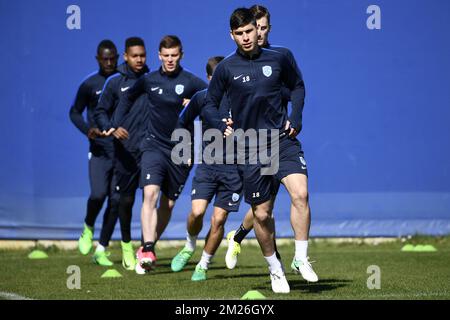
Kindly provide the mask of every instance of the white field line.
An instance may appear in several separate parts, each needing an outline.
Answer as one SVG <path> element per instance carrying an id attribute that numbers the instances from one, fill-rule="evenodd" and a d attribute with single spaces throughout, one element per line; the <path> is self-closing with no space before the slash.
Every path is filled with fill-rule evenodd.
<path id="1" fill-rule="evenodd" d="M 0 291 L 0 298 L 3 298 L 7 300 L 33 300 L 33 299 L 13 293 L 9 292 Z"/>

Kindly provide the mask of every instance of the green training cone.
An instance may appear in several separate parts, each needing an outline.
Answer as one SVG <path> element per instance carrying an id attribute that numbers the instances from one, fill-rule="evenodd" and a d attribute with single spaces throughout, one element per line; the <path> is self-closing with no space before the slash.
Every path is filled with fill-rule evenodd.
<path id="1" fill-rule="evenodd" d="M 101 275 L 101 278 L 115 278 L 122 277 L 122 276 L 117 270 L 113 269 L 110 269 L 106 271 Z"/>
<path id="2" fill-rule="evenodd" d="M 241 300 L 261 300 L 266 299 L 266 297 L 258 291 L 256 290 L 251 290 L 249 291 L 241 297 Z"/>
<path id="3" fill-rule="evenodd" d="M 401 251 L 406 252 L 410 252 L 415 251 L 415 249 L 414 245 L 410 244 L 406 244 L 408 245 L 404 245 L 401 249 Z"/>
<path id="4" fill-rule="evenodd" d="M 436 252 L 437 250 L 434 246 L 430 245 L 417 245 L 414 249 L 415 252 Z"/>
<path id="5" fill-rule="evenodd" d="M 28 254 L 28 258 L 31 259 L 44 259 L 48 258 L 48 256 L 44 251 L 38 250 L 33 250 L 32 252 Z"/>

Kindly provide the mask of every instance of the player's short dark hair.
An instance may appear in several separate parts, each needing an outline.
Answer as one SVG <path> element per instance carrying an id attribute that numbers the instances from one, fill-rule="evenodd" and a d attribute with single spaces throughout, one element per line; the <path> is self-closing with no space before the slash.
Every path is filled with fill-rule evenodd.
<path id="1" fill-rule="evenodd" d="M 97 49 L 97 55 L 100 55 L 101 51 L 105 49 L 109 49 L 109 50 L 117 52 L 117 49 L 115 45 L 112 41 L 108 39 L 104 39 L 98 44 Z"/>
<path id="2" fill-rule="evenodd" d="M 181 53 L 183 52 L 182 43 L 180 39 L 177 36 L 173 35 L 165 35 L 161 40 L 159 46 L 159 52 L 163 48 L 169 49 L 179 47 Z"/>
<path id="3" fill-rule="evenodd" d="M 243 8 L 239 8 L 235 9 L 230 18 L 230 29 L 233 30 L 237 29 L 243 26 L 250 24 L 252 24 L 256 26 L 256 21 L 255 17 L 250 9 L 242 7 Z"/>
<path id="4" fill-rule="evenodd" d="M 215 56 L 210 58 L 209 58 L 207 63 L 206 66 L 206 71 L 208 76 L 212 76 L 213 72 L 218 63 L 224 59 L 224 57 L 222 56 Z"/>
<path id="5" fill-rule="evenodd" d="M 145 44 L 143 39 L 139 37 L 130 37 L 125 40 L 125 51 L 129 50 L 127 49 L 134 46 L 141 46 L 145 48 Z"/>
<path id="6" fill-rule="evenodd" d="M 270 13 L 266 7 L 259 5 L 253 5 L 250 9 L 255 17 L 256 20 L 260 19 L 264 17 L 267 17 L 268 25 L 270 25 Z"/>

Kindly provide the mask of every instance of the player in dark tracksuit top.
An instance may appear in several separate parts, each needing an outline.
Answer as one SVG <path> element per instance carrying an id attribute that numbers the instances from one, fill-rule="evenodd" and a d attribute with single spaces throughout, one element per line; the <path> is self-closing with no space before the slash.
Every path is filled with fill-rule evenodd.
<path id="1" fill-rule="evenodd" d="M 255 233 L 269 267 L 272 289 L 275 293 L 286 293 L 290 291 L 281 262 L 276 256 L 274 248 L 274 227 L 272 214 L 274 178 L 281 181 L 285 186 L 291 197 L 291 221 L 296 241 L 308 240 L 309 234 L 310 217 L 308 201 L 306 168 L 300 143 L 295 137 L 301 129 L 302 111 L 304 103 L 304 84 L 300 75 L 285 55 L 275 51 L 260 48 L 257 43 L 258 37 L 255 18 L 249 9 L 239 8 L 234 11 L 230 19 L 231 34 L 237 45 L 238 49 L 218 65 L 208 90 L 205 114 L 212 123 L 220 123 L 212 115 L 212 110 L 217 109 L 222 98 L 225 94 L 229 100 L 234 122 L 233 127 L 237 129 L 269 130 L 274 133 L 282 132 L 279 138 L 279 150 L 269 145 L 272 159 L 278 162 L 278 169 L 267 175 L 262 174 L 263 165 L 260 160 L 257 164 L 248 163 L 237 166 L 243 178 L 245 201 L 251 205 L 253 210 Z M 282 100 L 282 89 L 283 85 L 291 91 L 292 112 L 289 116 Z M 298 262 L 297 249 L 292 265 L 303 265 L 309 268 L 309 281 L 317 281 L 317 277 L 307 259 Z M 220 129 L 228 136 L 226 125 L 221 123 Z M 265 147 L 258 141 L 258 147 Z"/>
<path id="2" fill-rule="evenodd" d="M 268 36 L 271 30 L 270 19 L 270 12 L 264 7 L 259 5 L 255 5 L 250 8 L 256 18 L 258 33 L 258 45 L 263 48 L 273 50 L 284 54 L 302 77 L 301 72 L 291 51 L 287 48 L 280 46 L 276 46 L 269 44 Z M 246 214 L 242 223 L 238 229 L 231 231 L 227 234 L 228 248 L 225 259 L 228 268 L 233 269 L 237 263 L 237 255 L 241 252 L 240 243 L 253 228 L 253 213 L 251 207 Z M 290 90 L 284 86 L 281 87 L 283 105 L 286 109 L 290 100 Z M 307 256 L 307 240 L 306 243 L 301 243 L 301 245 L 304 249 L 302 253 L 305 259 Z M 273 192 L 275 198 L 279 188 L 279 182 L 277 187 L 275 185 Z M 281 259 L 275 243 L 275 249 L 278 259 Z M 307 176 L 307 171 L 305 168 L 305 173 Z"/>
<path id="3" fill-rule="evenodd" d="M 161 68 L 146 75 L 137 81 L 135 85 L 129 89 L 117 108 L 115 122 L 107 133 L 113 132 L 121 123 L 123 115 L 127 113 L 136 99 L 145 93 L 149 101 L 149 119 L 145 138 L 142 142 L 141 174 L 140 185 L 144 190 L 144 198 L 141 217 L 143 240 L 144 244 L 137 252 L 139 262 L 136 268 L 136 273 L 141 273 L 142 269 L 149 270 L 155 261 L 154 244 L 160 237 L 169 221 L 175 202 L 182 190 L 191 168 L 190 164 L 181 164 L 177 165 L 171 161 L 171 151 L 174 144 L 171 140 L 172 133 L 176 126 L 179 114 L 192 96 L 198 91 L 207 88 L 206 83 L 180 66 L 180 60 L 182 56 L 182 45 L 177 36 L 164 36 L 160 43 L 159 50 L 159 57 L 162 62 Z M 162 191 L 158 210 L 156 210 L 156 203 L 160 191 Z"/>
<path id="4" fill-rule="evenodd" d="M 70 119 L 79 130 L 89 138 L 89 179 L 91 192 L 87 204 L 87 209 L 83 231 L 78 242 L 79 250 L 83 255 L 87 255 L 91 249 L 95 222 L 107 196 L 108 198 L 107 206 L 105 210 L 103 222 L 104 227 L 111 210 L 114 211 L 112 198 L 114 198 L 112 182 L 113 172 L 113 164 L 114 150 L 112 138 L 107 138 L 103 137 L 94 120 L 94 110 L 96 107 L 105 82 L 108 77 L 116 72 L 118 56 L 116 47 L 112 41 L 108 40 L 103 40 L 98 45 L 96 58 L 98 62 L 100 70 L 92 74 L 82 82 L 76 95 L 75 100 L 70 110 Z M 87 110 L 87 123 L 82 114 L 85 110 Z"/>
<path id="5" fill-rule="evenodd" d="M 131 225 L 132 209 L 138 184 L 140 155 L 139 144 L 145 129 L 146 121 L 145 116 L 148 110 L 147 99 L 143 96 L 136 101 L 131 112 L 127 116 L 121 126 L 114 133 L 115 156 L 114 171 L 115 189 L 119 196 L 117 215 L 112 215 L 107 224 L 114 226 L 119 217 L 122 237 L 122 266 L 128 270 L 134 270 L 136 262 L 133 248 L 131 242 Z M 139 37 L 126 38 L 124 58 L 126 62 L 117 68 L 118 73 L 107 80 L 101 97 L 95 113 L 95 118 L 101 130 L 109 129 L 113 120 L 115 110 L 121 98 L 130 87 L 149 70 L 146 64 L 146 53 L 144 41 Z M 102 231 L 101 238 L 94 257 L 96 263 L 106 266 L 112 265 L 106 254 L 105 249 L 112 235 L 111 228 L 109 227 Z"/>
<path id="6" fill-rule="evenodd" d="M 226 164 L 226 158 L 222 157 L 222 164 L 212 163 L 205 159 L 203 163 L 198 165 L 193 179 L 191 196 L 192 202 L 192 208 L 187 220 L 187 241 L 184 248 L 172 259 L 171 266 L 172 271 L 177 272 L 182 270 L 193 255 L 196 245 L 196 239 L 202 228 L 204 214 L 213 197 L 215 198 L 213 215 L 211 219 L 211 225 L 201 258 L 191 278 L 194 281 L 206 280 L 206 273 L 211 260 L 222 240 L 224 233 L 224 227 L 229 212 L 238 211 L 242 192 L 242 183 L 235 163 Z M 206 132 L 210 127 L 203 121 L 202 110 L 205 103 L 207 91 L 206 89 L 196 93 L 180 116 L 178 127 L 192 130 L 193 121 L 198 115 L 202 121 L 202 133 Z M 224 57 L 213 57 L 208 60 L 206 68 L 209 81 L 217 64 L 222 61 Z M 222 99 L 220 108 L 221 112 L 221 119 L 229 119 L 229 106 L 226 99 Z M 211 143 L 203 142 L 203 151 Z M 226 144 L 224 143 L 223 155 L 225 156 Z"/>

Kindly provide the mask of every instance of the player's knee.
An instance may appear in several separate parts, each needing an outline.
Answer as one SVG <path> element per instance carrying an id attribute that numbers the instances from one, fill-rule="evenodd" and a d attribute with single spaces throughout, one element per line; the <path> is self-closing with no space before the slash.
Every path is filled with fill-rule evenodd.
<path id="1" fill-rule="evenodd" d="M 193 205 L 191 213 L 193 217 L 197 219 L 198 218 L 202 218 L 204 216 L 205 212 L 202 207 L 198 207 L 194 206 Z"/>
<path id="2" fill-rule="evenodd" d="M 120 198 L 120 202 L 121 206 L 126 207 L 132 207 L 134 203 L 134 196 L 128 195 L 122 195 Z"/>
<path id="3" fill-rule="evenodd" d="M 217 228 L 223 227 L 226 221 L 227 217 L 227 216 L 226 212 L 219 212 L 221 213 L 217 213 L 213 214 L 211 221 L 212 226 L 216 227 Z"/>
<path id="4" fill-rule="evenodd" d="M 301 206 L 305 206 L 308 204 L 309 196 L 307 189 L 297 189 L 299 190 L 295 190 L 291 195 L 291 199 L 293 204 L 297 206 L 297 205 Z"/>
<path id="5" fill-rule="evenodd" d="M 254 214 L 254 219 L 258 221 L 258 223 L 263 224 L 267 224 L 270 220 L 270 216 L 269 212 L 268 212 L 264 210 L 256 210 Z"/>
<path id="6" fill-rule="evenodd" d="M 146 204 L 156 205 L 157 200 L 158 196 L 158 194 L 157 192 L 153 190 L 148 190 L 150 191 L 144 191 L 144 197 L 143 202 Z"/>
<path id="7" fill-rule="evenodd" d="M 105 192 L 92 192 L 90 195 L 89 199 L 90 201 L 103 203 L 105 200 L 107 196 L 107 193 Z"/>

